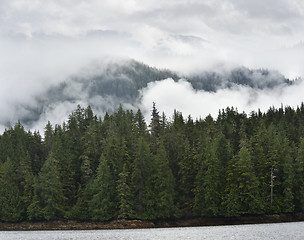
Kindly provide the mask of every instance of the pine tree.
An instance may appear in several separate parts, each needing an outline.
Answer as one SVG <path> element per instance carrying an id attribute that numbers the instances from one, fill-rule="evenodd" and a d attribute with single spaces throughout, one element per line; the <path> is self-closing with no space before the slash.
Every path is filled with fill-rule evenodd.
<path id="1" fill-rule="evenodd" d="M 295 176 L 294 193 L 295 205 L 295 209 L 298 211 L 303 211 L 304 209 L 304 138 L 300 138 L 300 141 L 298 149 L 297 156 L 295 160 Z"/>
<path id="2" fill-rule="evenodd" d="M 31 164 L 31 168 L 34 175 L 38 175 L 39 172 L 44 162 L 46 157 L 45 154 L 45 150 L 43 144 L 42 138 L 40 134 L 40 133 L 35 131 L 33 134 L 29 131 L 27 134 L 26 147 L 27 152 L 28 152 Z"/>
<path id="3" fill-rule="evenodd" d="M 108 161 L 103 154 L 100 158 L 100 163 L 97 170 L 97 174 L 92 184 L 92 192 L 93 196 L 89 203 L 89 212 L 92 220 L 96 220 L 103 221 L 111 219 L 117 217 L 117 202 L 116 185 L 114 175 L 111 169 Z"/>
<path id="4" fill-rule="evenodd" d="M 119 212 L 118 217 L 124 219 L 133 218 L 134 214 L 133 209 L 133 200 L 134 196 L 132 195 L 131 188 L 131 167 L 129 162 L 127 159 L 124 164 L 122 172 L 119 175 L 117 190 L 119 205 Z"/>
<path id="5" fill-rule="evenodd" d="M 205 145 L 203 149 L 201 164 L 197 176 L 196 180 L 195 199 L 195 206 L 194 210 L 198 215 L 209 216 L 216 216 L 220 215 L 221 211 L 222 194 L 222 183 L 223 173 L 221 164 L 216 154 L 215 144 L 210 140 L 212 139 L 207 139 L 204 143 Z"/>
<path id="6" fill-rule="evenodd" d="M 76 175 L 72 157 L 70 153 L 67 140 L 68 136 L 66 134 L 60 126 L 56 126 L 54 132 L 51 149 L 52 156 L 56 159 L 57 163 L 57 169 L 59 176 L 61 184 L 64 197 L 65 197 L 64 208 L 67 212 L 75 204 L 76 198 L 75 200 L 78 184 L 76 180 Z"/>
<path id="7" fill-rule="evenodd" d="M 144 138 L 138 138 L 138 145 L 132 168 L 131 182 L 132 190 L 134 198 L 134 208 L 135 218 L 146 219 L 155 219 L 156 215 L 154 210 L 156 207 L 156 195 L 157 197 L 155 186 L 155 164 L 153 160 L 153 156 L 147 143 Z"/>
<path id="8" fill-rule="evenodd" d="M 226 214 L 229 216 L 237 216 L 243 214 L 250 214 L 254 213 L 257 214 L 262 212 L 261 205 L 261 200 L 258 189 L 259 183 L 254 171 L 253 165 L 251 159 L 250 153 L 246 146 L 242 146 L 237 156 L 234 157 L 229 163 L 227 178 L 227 182 L 226 191 L 227 193 L 225 202 Z"/>
<path id="9" fill-rule="evenodd" d="M 166 155 L 165 149 L 162 143 L 161 143 L 157 151 L 157 155 L 155 156 L 156 160 L 155 159 L 156 167 L 156 183 L 158 200 L 157 203 L 157 209 L 156 218 L 168 218 L 172 216 L 174 211 L 174 201 L 175 181 L 172 172 L 169 165 L 169 162 Z"/>
<path id="10" fill-rule="evenodd" d="M 292 148 L 289 144 L 288 140 L 285 138 L 281 143 L 281 151 L 280 155 L 282 159 L 282 171 L 283 179 L 282 183 L 283 191 L 283 206 L 282 211 L 285 212 L 293 212 L 295 207 L 294 202 L 294 194 L 293 190 L 294 188 L 295 176 L 294 161 L 291 154 Z"/>
<path id="11" fill-rule="evenodd" d="M 256 133 L 251 137 L 252 149 L 252 160 L 260 186 L 259 187 L 260 193 L 261 195 L 264 212 L 271 212 L 271 171 L 277 168 L 277 157 L 276 150 L 273 149 L 273 151 L 270 149 L 271 141 L 275 140 L 274 136 L 266 129 L 264 124 L 260 124 L 258 128 Z"/>
<path id="12" fill-rule="evenodd" d="M 13 222 L 22 220 L 22 214 L 23 208 L 20 195 L 19 193 L 17 181 L 16 182 L 17 177 L 17 173 L 12 161 L 8 158 L 2 165 L 0 162 L 0 221 L 8 221 Z"/>
<path id="13" fill-rule="evenodd" d="M 192 209 L 194 202 L 194 187 L 195 179 L 197 174 L 198 164 L 197 158 L 198 154 L 197 155 L 196 149 L 191 149 L 188 141 L 186 138 L 184 149 L 184 153 L 181 159 L 178 164 L 179 168 L 179 170 L 178 175 L 179 175 L 177 187 L 178 191 L 178 196 L 177 200 L 180 208 L 183 210 L 185 215 L 190 215 L 190 213 L 189 213 Z"/>
<path id="14" fill-rule="evenodd" d="M 83 149 L 81 157 L 80 155 L 80 160 L 82 163 L 81 169 L 82 177 L 82 181 L 84 177 L 90 179 L 94 173 L 95 174 L 98 166 L 102 148 L 101 139 L 101 135 L 99 132 L 99 126 L 97 122 L 96 121 L 92 121 L 86 130 L 82 137 L 82 141 Z M 90 168 L 86 170 L 88 171 L 83 172 L 84 162 L 85 159 L 86 161 L 85 165 Z M 85 172 L 86 176 L 83 175 Z"/>
<path id="15" fill-rule="evenodd" d="M 146 135 L 147 131 L 147 126 L 143 115 L 141 111 L 139 110 L 138 110 L 135 115 L 134 118 L 136 128 L 135 131 L 135 135 L 138 137 Z"/>
<path id="16" fill-rule="evenodd" d="M 86 185 L 84 189 L 83 189 L 81 185 L 79 184 L 77 195 L 77 200 L 75 204 L 67 214 L 67 217 L 70 219 L 75 219 L 83 221 L 92 220 L 91 217 L 89 210 L 89 203 L 92 198 L 93 193 L 92 184 L 93 180 Z"/>
<path id="17" fill-rule="evenodd" d="M 28 209 L 29 219 L 35 220 L 41 220 L 41 218 L 47 220 L 53 220 L 63 218 L 65 213 L 64 210 L 64 206 L 65 198 L 63 194 L 62 183 L 61 185 L 58 169 L 58 164 L 57 160 L 53 156 L 51 152 L 41 170 L 37 179 L 34 189 L 35 194 L 32 203 Z"/>
<path id="18" fill-rule="evenodd" d="M 95 117 L 91 108 L 78 107 L 69 117 L 68 122 L 53 127 L 50 122 L 46 125 L 44 138 L 37 132 L 25 131 L 20 122 L 0 135 L 0 221 L 47 220 L 68 219 L 105 221 L 116 218 L 127 219 L 164 219 L 174 217 L 213 216 L 237 216 L 245 214 L 265 214 L 300 211 L 304 210 L 304 169 L 304 142 L 302 138 L 304 121 L 304 103 L 295 112 L 291 107 L 272 108 L 265 114 L 252 112 L 249 117 L 231 108 L 221 111 L 216 121 L 211 116 L 193 121 L 190 115 L 185 122 L 181 113 L 175 110 L 172 121 L 168 121 L 165 115 L 160 116 L 153 103 L 151 122 L 148 129 L 140 110 L 134 115 L 132 110 L 124 111 L 121 105 L 115 114 L 106 114 L 103 121 Z"/>
<path id="19" fill-rule="evenodd" d="M 49 120 L 45 128 L 44 137 L 45 153 L 46 156 L 50 153 L 52 144 L 53 128 L 50 122 Z"/>
<path id="20" fill-rule="evenodd" d="M 112 173 L 114 174 L 113 176 L 115 180 L 116 181 L 117 181 L 119 173 L 121 172 L 123 165 L 123 159 L 125 152 L 126 148 L 124 139 L 119 139 L 119 136 L 115 135 L 108 137 L 107 142 L 103 153 L 105 157 L 106 158 Z"/>
<path id="21" fill-rule="evenodd" d="M 153 103 L 153 105 L 151 117 L 151 121 L 149 127 L 150 127 L 151 143 L 151 150 L 154 154 L 156 153 L 159 142 L 159 139 L 161 135 L 162 130 L 161 125 L 161 121 L 159 113 L 157 109 L 155 103 Z"/>

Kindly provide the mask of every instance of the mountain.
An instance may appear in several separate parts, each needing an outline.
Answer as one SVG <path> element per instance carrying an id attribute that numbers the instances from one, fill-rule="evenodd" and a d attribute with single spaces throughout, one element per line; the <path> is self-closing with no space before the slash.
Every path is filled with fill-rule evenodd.
<path id="1" fill-rule="evenodd" d="M 141 90 L 147 87 L 149 83 L 166 79 L 171 78 L 175 81 L 183 79 L 189 82 L 195 90 L 202 90 L 210 92 L 215 92 L 220 89 L 231 88 L 238 86 L 244 86 L 255 89 L 270 89 L 287 86 L 295 82 L 286 78 L 278 72 L 261 69 L 253 70 L 243 67 L 236 68 L 229 71 L 213 71 L 203 72 L 196 74 L 182 75 L 169 70 L 158 69 L 133 60 L 126 61 L 116 62 L 101 64 L 94 64 L 84 69 L 79 73 L 74 75 L 57 85 L 50 87 L 38 96 L 35 97 L 35 104 L 28 105 L 24 104 L 18 108 L 23 108 L 23 115 L 19 116 L 21 122 L 30 127 L 43 116 L 42 115 L 58 106 L 74 105 L 78 103 L 91 106 L 97 112 L 114 112 L 121 103 L 126 108 L 138 108 L 138 102 Z"/>

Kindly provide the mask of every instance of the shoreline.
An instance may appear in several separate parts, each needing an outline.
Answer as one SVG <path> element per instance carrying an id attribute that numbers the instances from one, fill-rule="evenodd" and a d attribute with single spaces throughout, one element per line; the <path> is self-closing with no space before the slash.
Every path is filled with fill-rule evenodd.
<path id="1" fill-rule="evenodd" d="M 286 213 L 282 214 L 261 215 L 251 216 L 229 217 L 201 217 L 184 219 L 164 220 L 147 221 L 143 220 L 115 220 L 108 222 L 84 222 L 68 220 L 57 221 L 29 222 L 20 222 L 14 223 L 4 222 L 0 222 L 0 231 L 24 231 L 59 230 L 87 230 L 110 229 L 130 229 L 153 228 L 187 227 L 210 226 L 232 225 L 253 224 L 274 223 L 293 222 L 304 221 L 304 213 Z"/>

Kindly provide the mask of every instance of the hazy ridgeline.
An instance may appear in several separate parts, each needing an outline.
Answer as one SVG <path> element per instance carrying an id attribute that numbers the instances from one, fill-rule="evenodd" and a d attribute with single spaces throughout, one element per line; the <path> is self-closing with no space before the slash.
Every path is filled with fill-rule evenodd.
<path id="1" fill-rule="evenodd" d="M 273 103 L 269 96 L 280 94 L 280 99 L 284 99 L 285 95 L 297 95 L 295 90 L 288 89 L 303 82 L 299 79 L 295 81 L 286 78 L 279 72 L 261 69 L 253 70 L 242 67 L 227 70 L 219 68 L 215 71 L 204 71 L 193 74 L 183 75 L 167 70 L 157 69 L 133 60 L 121 60 L 116 62 L 106 61 L 102 62 L 95 62 L 80 71 L 51 85 L 46 83 L 43 87 L 36 89 L 35 94 L 27 93 L 25 97 L 20 100 L 9 104 L 10 107 L 3 103 L 6 114 L 0 117 L 0 130 L 13 125 L 20 120 L 26 129 L 43 129 L 48 120 L 60 125 L 74 109 L 79 104 L 83 106 L 91 106 L 97 114 L 102 116 L 107 112 L 111 114 L 116 111 L 122 102 L 124 109 L 142 110 L 146 119 L 153 101 L 158 102 L 160 106 L 171 106 L 168 96 L 174 103 L 174 107 L 166 112 L 170 115 L 175 108 L 187 109 L 189 114 L 193 116 L 206 116 L 211 111 L 214 117 L 218 109 L 228 106 L 237 106 L 244 111 L 244 107 L 255 110 L 259 107 L 266 111 L 270 104 L 278 105 Z M 179 95 L 180 90 L 185 97 L 183 102 L 176 102 Z M 191 108 L 195 104 L 204 104 L 204 108 L 199 110 Z M 219 98 L 222 102 L 217 102 Z M 240 102 L 245 106 L 240 106 Z"/>
<path id="2" fill-rule="evenodd" d="M 271 108 L 265 113 L 258 111 L 247 115 L 230 108 L 219 111 L 218 117 L 193 120 L 191 116 L 184 118 L 180 112 L 175 111 L 170 121 L 153 106 L 150 123 L 146 124 L 141 111 L 124 110 L 121 106 L 114 114 L 107 114 L 102 118 L 95 116 L 91 108 L 78 107 L 61 126 L 47 123 L 43 137 L 39 132 L 25 131 L 21 123 L 4 131 L 0 138 L 0 221 L 45 220 L 67 219 L 103 221 L 113 219 L 162 219 L 198 216 L 237 216 L 247 214 L 264 214 L 303 211 L 304 204 L 304 104 L 296 109 L 289 107 Z"/>

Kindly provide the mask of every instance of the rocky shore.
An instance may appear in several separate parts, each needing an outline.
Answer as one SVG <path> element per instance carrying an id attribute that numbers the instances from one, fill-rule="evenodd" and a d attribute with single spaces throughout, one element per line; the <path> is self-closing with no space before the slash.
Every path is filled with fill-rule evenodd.
<path id="1" fill-rule="evenodd" d="M 258 216 L 245 216 L 228 218 L 224 217 L 204 218 L 193 218 L 185 219 L 165 220 L 152 221 L 134 220 L 116 220 L 109 222 L 88 222 L 68 221 L 70 220 L 62 221 L 38 222 L 20 222 L 16 223 L 0 222 L 0 230 L 14 231 L 43 230 L 83 230 L 106 229 L 126 229 L 149 228 L 176 227 L 208 226 L 227 225 L 246 224 L 274 223 L 304 221 L 304 213 L 293 213 L 291 214 L 260 215 Z"/>

